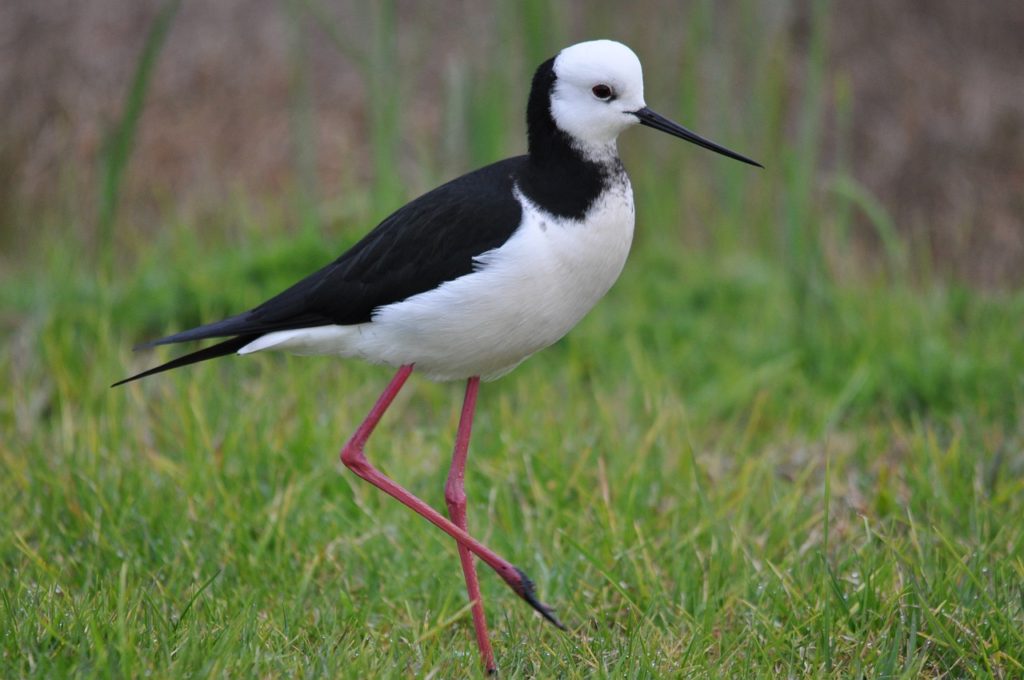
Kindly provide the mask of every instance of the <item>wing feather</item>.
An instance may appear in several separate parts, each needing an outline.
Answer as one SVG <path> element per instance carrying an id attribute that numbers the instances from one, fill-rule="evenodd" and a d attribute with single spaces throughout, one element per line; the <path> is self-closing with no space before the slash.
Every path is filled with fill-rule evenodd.
<path id="1" fill-rule="evenodd" d="M 476 257 L 503 244 L 518 229 L 523 211 L 512 190 L 527 161 L 526 155 L 495 163 L 460 177 L 417 198 L 388 217 L 349 250 L 329 264 L 260 305 L 243 313 L 148 342 L 143 347 L 222 337 L 241 336 L 182 357 L 118 383 L 230 353 L 268 332 L 335 324 L 348 325 L 368 322 L 376 308 L 400 301 L 472 272 Z"/>

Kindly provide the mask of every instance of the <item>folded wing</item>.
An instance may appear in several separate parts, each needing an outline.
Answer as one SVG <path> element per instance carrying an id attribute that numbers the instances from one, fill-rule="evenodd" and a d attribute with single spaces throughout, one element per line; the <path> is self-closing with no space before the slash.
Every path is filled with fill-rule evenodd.
<path id="1" fill-rule="evenodd" d="M 214 338 L 231 338 L 125 379 L 116 385 L 189 364 L 230 354 L 268 332 L 336 324 L 347 325 L 369 322 L 375 309 L 407 298 L 474 271 L 474 258 L 503 244 L 519 226 L 522 210 L 513 193 L 515 178 L 527 157 L 518 157 L 496 163 L 456 179 L 408 203 L 386 219 L 339 258 L 264 303 L 244 313 L 145 343 L 143 347 Z"/>

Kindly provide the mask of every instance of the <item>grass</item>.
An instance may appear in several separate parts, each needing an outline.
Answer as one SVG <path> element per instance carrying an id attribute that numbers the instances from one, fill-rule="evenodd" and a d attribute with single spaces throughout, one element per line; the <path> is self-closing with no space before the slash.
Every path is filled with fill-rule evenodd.
<path id="1" fill-rule="evenodd" d="M 761 175 L 632 133 L 623 144 L 637 191 L 640 234 L 623 279 L 569 337 L 483 390 L 468 466 L 469 522 L 476 535 L 530 573 L 572 631 L 566 634 L 545 625 L 487 571 L 482 586 L 502 674 L 507 677 L 1018 677 L 1024 674 L 1024 494 L 1022 294 L 981 292 L 950 282 L 913 280 L 902 255 L 888 268 L 852 267 L 846 258 L 851 213 L 868 213 L 895 253 L 902 248 L 882 208 L 838 170 L 834 205 L 796 182 L 811 182 L 821 102 L 803 100 L 800 144 L 788 146 L 773 116 L 783 100 L 779 44 L 757 44 L 733 59 L 739 73 L 757 56 L 763 109 L 734 119 L 728 96 L 717 103 L 730 145 L 768 162 Z M 153 236 L 128 230 L 123 207 L 95 261 L 81 214 L 52 214 L 36 228 L 31 256 L 4 264 L 0 303 L 7 340 L 0 349 L 0 499 L 0 674 L 4 677 L 212 676 L 465 677 L 479 667 L 456 552 L 447 538 L 340 467 L 336 455 L 390 376 L 386 369 L 321 358 L 267 357 L 227 359 L 110 391 L 109 383 L 170 354 L 132 354 L 133 342 L 253 305 L 355 241 L 401 186 L 349 186 L 353 198 L 294 210 L 320 191 L 305 186 L 282 198 L 243 196 L 202 217 L 165 207 Z M 433 384 L 413 378 L 368 446 L 369 457 L 414 492 L 440 507 L 462 386 Z M 454 73 L 445 96 L 452 119 L 472 122 L 456 150 L 472 163 L 501 145 L 473 137 L 474 121 L 493 120 L 524 86 L 507 65 L 499 82 L 479 82 L 470 71 Z M 540 20 L 562 40 L 543 4 L 531 3 L 519 18 L 526 52 L 544 49 L 526 24 Z M 710 5 L 698 5 L 690 31 L 693 60 L 714 33 Z M 294 134 L 306 135 L 308 108 L 300 87 Z M 743 141 L 751 129 L 766 129 L 763 153 Z M 365 64 L 391 64 L 386 45 Z M 374 139 L 401 123 L 386 116 Z M 96 261 L 118 264 L 98 279 Z M 397 102 L 378 102 L 381 111 L 402 112 Z M 296 165 L 310 167 L 299 139 Z M 396 21 L 387 7 L 374 21 Z"/>
<path id="2" fill-rule="evenodd" d="M 471 453 L 470 520 L 480 537 L 529 571 L 573 630 L 565 635 L 543 624 L 489 573 L 483 585 L 502 668 L 507 676 L 620 677 L 796 675 L 1013 677 L 1022 672 L 1024 582 L 1019 377 L 1006 368 L 1024 361 L 1015 335 L 1024 297 L 990 297 L 963 290 L 852 286 L 840 290 L 835 319 L 796 347 L 788 277 L 772 263 L 749 256 L 706 262 L 663 237 L 645 240 L 610 297 L 567 339 L 498 383 L 485 385 Z M 384 369 L 320 359 L 277 357 L 228 360 L 112 391 L 107 383 L 157 359 L 130 354 L 131 336 L 151 330 L 185 299 L 211 299 L 195 313 L 209 316 L 253 302 L 281 251 L 298 257 L 307 246 L 285 238 L 203 248 L 183 229 L 174 231 L 106 290 L 88 286 L 88 272 L 65 251 L 3 301 L 19 321 L 3 354 L 2 461 L 3 675 L 339 675 L 348 677 L 471 674 L 477 663 L 455 552 L 444 536 L 338 467 L 337 452 L 389 376 Z M 414 380 L 370 443 L 370 456 L 413 490 L 439 506 L 461 389 Z M 220 279 L 243 282 L 238 291 L 216 288 Z"/>

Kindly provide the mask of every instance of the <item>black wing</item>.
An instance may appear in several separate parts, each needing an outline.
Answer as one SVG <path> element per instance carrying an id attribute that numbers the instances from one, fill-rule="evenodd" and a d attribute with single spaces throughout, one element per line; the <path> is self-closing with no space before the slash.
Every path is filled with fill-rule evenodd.
<path id="1" fill-rule="evenodd" d="M 391 215 L 336 260 L 250 311 L 143 344 L 149 346 L 221 337 L 243 336 L 209 347 L 123 381 L 127 382 L 157 372 L 234 352 L 248 342 L 268 332 L 332 324 L 351 325 L 369 321 L 375 308 L 403 300 L 473 271 L 473 258 L 504 243 L 521 224 L 521 206 L 512 193 L 515 180 L 527 159 L 523 156 L 498 162 L 462 176 L 415 199 Z"/>

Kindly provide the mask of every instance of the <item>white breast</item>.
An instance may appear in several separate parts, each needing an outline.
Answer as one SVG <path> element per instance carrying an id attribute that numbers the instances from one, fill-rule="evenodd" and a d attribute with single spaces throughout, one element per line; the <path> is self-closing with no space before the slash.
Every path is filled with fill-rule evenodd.
<path id="1" fill-rule="evenodd" d="M 545 212 L 517 192 L 523 210 L 521 226 L 506 243 L 477 257 L 475 271 L 431 290 L 376 310 L 371 322 L 352 326 L 328 326 L 268 334 L 242 349 L 240 354 L 272 348 L 306 354 L 339 354 L 392 365 L 415 363 L 417 370 L 436 380 L 455 380 L 477 375 L 491 379 L 506 373 L 530 355 L 562 338 L 604 295 L 621 273 L 631 244 L 634 224 L 633 192 L 625 175 L 597 199 L 583 220 L 562 219 Z"/>

